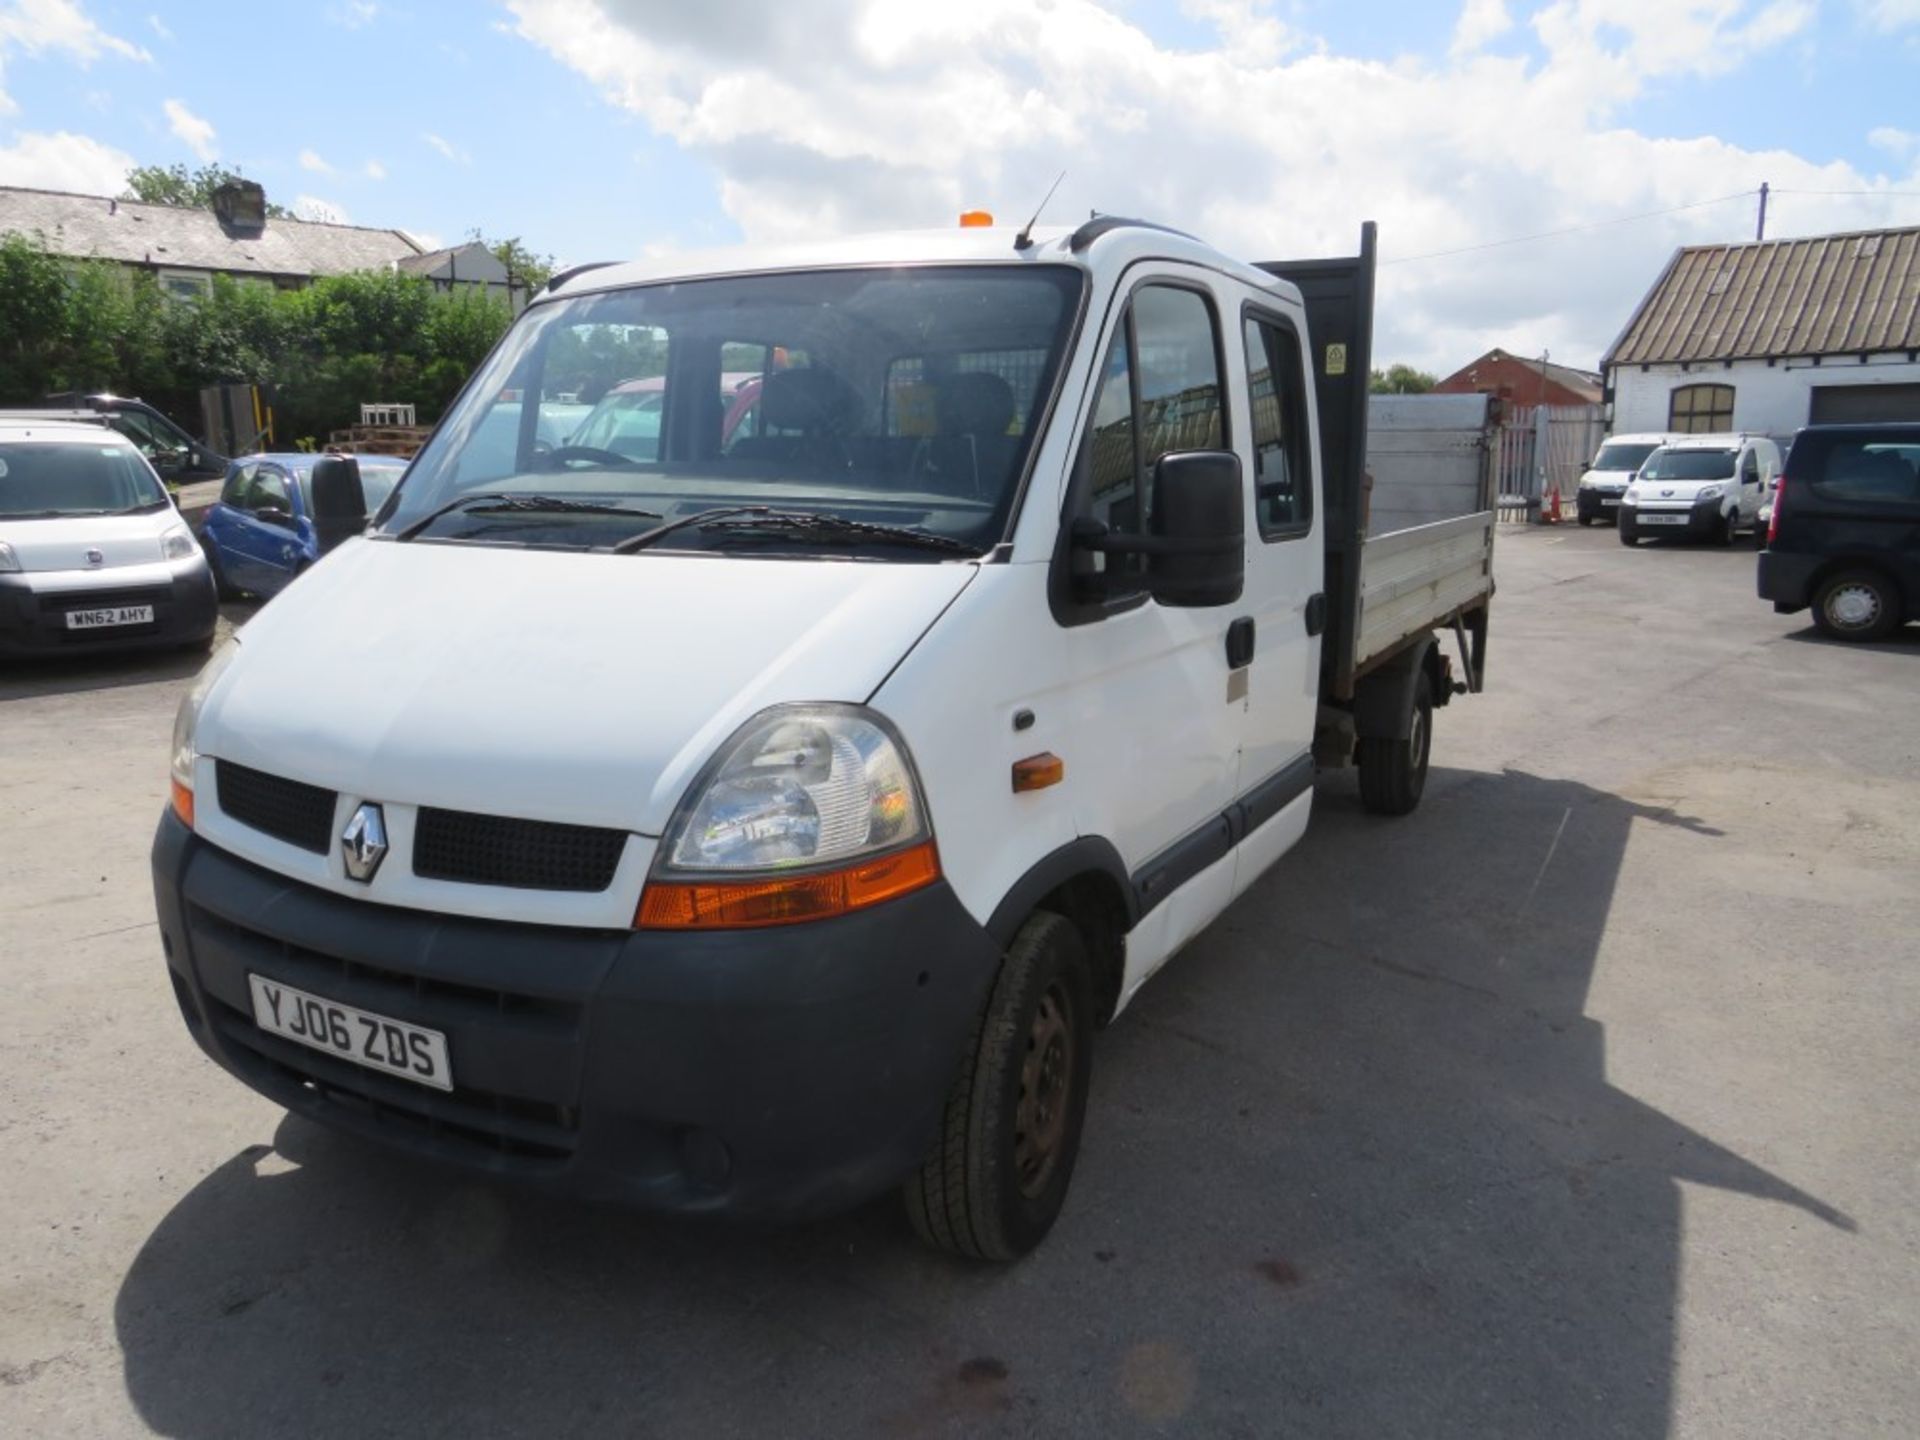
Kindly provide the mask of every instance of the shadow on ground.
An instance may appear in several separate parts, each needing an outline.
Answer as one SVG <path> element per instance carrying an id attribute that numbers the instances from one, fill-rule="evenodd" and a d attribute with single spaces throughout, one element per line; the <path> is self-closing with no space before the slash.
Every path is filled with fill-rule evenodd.
<path id="1" fill-rule="evenodd" d="M 1720 843 L 1713 822 L 1527 773 L 1435 772 L 1423 811 L 1402 823 L 1364 817 L 1344 776 L 1323 781 L 1310 838 L 1156 981 L 1103 1039 L 1086 1146 L 1067 1216 L 1039 1254 L 1005 1272 L 958 1266 L 917 1250 L 891 1203 L 816 1227 L 770 1234 L 672 1223 L 502 1193 L 412 1166 L 291 1119 L 197 1183 L 157 1228 L 126 1275 L 115 1310 L 129 1393 L 146 1423 L 168 1435 L 432 1433 L 722 1435 L 1118 1434 L 1645 1437 L 1669 1432 L 1683 1181 L 1757 1196 L 1850 1229 L 1846 1217 L 1608 1084 L 1602 1028 L 1583 1014 L 1628 838 L 1637 826 L 1679 827 L 1688 846 Z"/>

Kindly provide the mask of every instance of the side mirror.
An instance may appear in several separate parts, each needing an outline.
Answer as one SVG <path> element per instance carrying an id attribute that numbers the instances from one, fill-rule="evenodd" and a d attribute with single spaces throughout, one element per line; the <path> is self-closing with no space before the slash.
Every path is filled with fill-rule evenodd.
<path id="1" fill-rule="evenodd" d="M 1165 454 L 1155 465 L 1151 535 L 1112 534 L 1103 523 L 1085 518 L 1074 523 L 1070 538 L 1074 547 L 1112 554 L 1140 554 L 1146 556 L 1146 588 L 1156 601 L 1170 607 L 1199 608 L 1231 604 L 1243 593 L 1245 560 L 1244 531 L 1245 496 L 1240 459 L 1231 451 L 1190 451 Z"/>
<path id="2" fill-rule="evenodd" d="M 312 501 L 312 517 L 318 551 L 323 555 L 347 539 L 364 531 L 368 520 L 366 501 L 357 459 L 349 455 L 327 455 L 315 463 L 309 482 L 309 491 Z"/>

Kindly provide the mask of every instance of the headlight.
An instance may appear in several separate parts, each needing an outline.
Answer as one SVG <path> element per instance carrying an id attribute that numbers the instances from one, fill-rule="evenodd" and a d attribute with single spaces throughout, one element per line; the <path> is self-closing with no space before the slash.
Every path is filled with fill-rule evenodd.
<path id="1" fill-rule="evenodd" d="M 1715 499 L 1720 497 L 1723 493 L 1723 486 L 1719 484 L 1710 484 L 1702 487 L 1694 497 L 1696 501 Z"/>
<path id="2" fill-rule="evenodd" d="M 1639 493 L 1636 487 L 1630 485 L 1625 491 L 1623 497 L 1623 503 L 1636 504 L 1639 498 Z"/>
<path id="3" fill-rule="evenodd" d="M 690 789 L 665 835 L 635 923 L 647 928 L 715 928 L 786 923 L 843 913 L 922 887 L 940 876 L 926 808 L 904 745 L 880 717 L 860 707 L 822 704 L 776 707 L 755 718 L 733 737 Z"/>
<path id="4" fill-rule="evenodd" d="M 161 538 L 163 557 L 167 560 L 175 560 L 186 559 L 198 552 L 198 545 L 191 531 L 186 525 L 182 524 L 165 531 Z"/>
<path id="5" fill-rule="evenodd" d="M 0 540 L 0 573 L 17 573 L 21 570 L 16 553 L 8 543 Z"/>
<path id="6" fill-rule="evenodd" d="M 180 703 L 175 717 L 170 765 L 171 775 L 171 801 L 176 814 L 191 827 L 194 816 L 193 797 L 196 729 L 201 709 L 207 696 L 238 652 L 238 639 L 230 636 L 226 643 L 212 656 Z"/>

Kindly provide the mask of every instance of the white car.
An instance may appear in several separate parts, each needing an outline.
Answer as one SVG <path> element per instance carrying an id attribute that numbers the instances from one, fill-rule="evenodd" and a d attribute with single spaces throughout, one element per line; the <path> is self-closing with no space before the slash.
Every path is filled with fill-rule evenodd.
<path id="1" fill-rule="evenodd" d="M 1622 498 L 1618 522 L 1620 540 L 1629 547 L 1650 536 L 1688 536 L 1732 544 L 1737 531 L 1756 527 L 1762 506 L 1782 465 L 1778 444 L 1765 436 L 1734 434 L 1696 434 L 1676 438 L 1649 455 Z"/>
<path id="2" fill-rule="evenodd" d="M 182 702 L 153 870 L 168 973 L 189 1030 L 216 1063 L 293 1111 L 480 1174 L 664 1210 L 794 1217 L 847 1207 L 896 1184 L 925 1239 L 971 1257 L 1010 1259 L 1037 1245 L 1061 1209 L 1077 1152 L 1096 1028 L 1305 833 L 1317 766 L 1357 762 L 1365 807 L 1405 815 L 1422 796 L 1437 709 L 1479 688 L 1486 650 L 1496 512 L 1483 466 L 1391 481 L 1447 516 L 1384 536 L 1365 531 L 1372 229 L 1358 257 L 1255 268 L 1165 228 L 1102 216 L 1071 232 L 975 228 L 596 268 L 563 280 L 526 308 L 371 522 L 249 623 Z M 543 439 L 534 405 L 586 386 L 660 396 L 645 447 Z M 314 515 L 367 522 L 351 456 L 315 463 Z M 756 372 L 751 417 L 733 412 L 726 375 Z"/>
<path id="3" fill-rule="evenodd" d="M 132 442 L 103 423 L 11 417 L 0 411 L 0 656 L 38 656 L 166 646 L 205 647 L 213 637 L 218 614 L 214 583 L 200 546 L 151 466 Z"/>
<path id="4" fill-rule="evenodd" d="M 1627 487 L 1643 463 L 1657 449 L 1678 437 L 1665 433 L 1628 433 L 1608 437 L 1580 477 L 1576 497 L 1576 513 L 1579 524 L 1586 526 L 1602 521 L 1613 522 Z"/>

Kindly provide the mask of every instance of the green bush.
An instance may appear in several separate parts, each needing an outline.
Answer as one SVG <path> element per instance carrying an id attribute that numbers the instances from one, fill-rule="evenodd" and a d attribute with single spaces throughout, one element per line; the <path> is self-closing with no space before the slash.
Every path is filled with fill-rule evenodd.
<path id="1" fill-rule="evenodd" d="M 363 402 L 413 403 L 423 423 L 437 418 L 512 319 L 505 299 L 475 290 L 442 291 L 424 278 L 380 271 L 324 277 L 302 290 L 281 291 L 263 283 L 215 277 L 209 298 L 184 302 L 165 295 L 151 277 L 108 262 L 57 259 L 27 236 L 0 235 L 0 405 L 32 404 L 48 393 L 66 390 L 110 390 L 143 397 L 197 430 L 199 388 L 220 382 L 270 385 L 276 394 L 276 443 L 285 446 L 356 423 Z"/>

